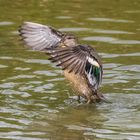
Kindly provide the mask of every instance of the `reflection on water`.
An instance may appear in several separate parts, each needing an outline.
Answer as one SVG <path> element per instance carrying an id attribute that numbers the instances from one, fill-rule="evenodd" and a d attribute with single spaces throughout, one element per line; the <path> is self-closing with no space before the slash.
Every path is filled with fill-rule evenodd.
<path id="1" fill-rule="evenodd" d="M 139 19 L 140 6 L 137 1 L 133 2 L 129 0 L 119 1 L 96 1 L 86 0 L 65 2 L 64 0 L 56 1 L 37 1 L 36 2 L 22 1 L 6 1 L 0 2 L 1 9 L 0 22 L 0 107 L 0 139 L 35 140 L 59 140 L 63 139 L 78 140 L 120 140 L 124 139 L 129 140 L 139 140 L 140 134 L 140 128 L 139 124 L 140 120 L 140 96 L 139 92 L 140 86 L 140 74 L 139 76 L 140 68 L 140 51 L 139 46 L 140 42 L 139 37 Z M 48 57 L 40 52 L 31 51 L 24 49 L 17 35 L 17 30 L 22 21 L 32 21 L 52 25 L 60 29 L 61 31 L 74 33 L 79 37 L 79 41 L 85 44 L 95 45 L 97 50 L 102 57 L 104 70 L 103 82 L 101 90 L 112 103 L 110 104 L 105 103 L 93 105 L 79 104 L 69 84 L 62 75 L 62 71 L 49 61 L 47 59 Z"/>

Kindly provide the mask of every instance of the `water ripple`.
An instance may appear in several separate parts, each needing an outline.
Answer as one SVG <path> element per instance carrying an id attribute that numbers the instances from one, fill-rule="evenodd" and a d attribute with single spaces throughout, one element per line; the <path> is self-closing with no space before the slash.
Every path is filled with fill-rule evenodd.
<path id="1" fill-rule="evenodd" d="M 1 21 L 3 22 L 0 22 L 0 26 L 11 25 L 15 23 L 13 22 L 5 21 Z"/>
<path id="2" fill-rule="evenodd" d="M 15 67 L 15 70 L 26 71 L 30 70 L 31 68 L 18 67 Z"/>
<path id="3" fill-rule="evenodd" d="M 116 68 L 113 69 L 115 70 L 119 70 L 124 71 L 122 70 L 126 71 L 139 72 L 140 72 L 140 65 L 129 65 L 125 66 L 120 66 Z"/>
<path id="4" fill-rule="evenodd" d="M 11 128 L 22 129 L 23 127 L 22 126 L 13 124 L 0 121 L 0 128 Z"/>
<path id="5" fill-rule="evenodd" d="M 73 28 L 61 28 L 58 30 L 65 32 L 76 32 L 79 31 L 77 32 L 82 31 L 90 31 L 92 29 L 86 28 L 82 28 L 77 27 Z"/>
<path id="6" fill-rule="evenodd" d="M 113 22 L 126 23 L 134 23 L 134 21 L 130 20 L 118 19 L 106 18 L 102 18 L 96 17 L 98 18 L 88 18 L 87 20 L 95 21 L 104 22 Z"/>
<path id="7" fill-rule="evenodd" d="M 39 86 L 32 89 L 34 92 L 40 92 L 40 93 L 48 93 L 49 91 L 47 91 L 48 89 L 52 89 L 54 86 L 53 84 L 50 83 L 49 84 L 44 84 L 45 85 Z M 57 91 L 55 91 L 53 90 L 53 93 L 56 93 Z M 51 91 L 50 92 L 51 92 Z"/>
<path id="8" fill-rule="evenodd" d="M 18 83 L 10 82 L 8 83 L 6 83 L 0 84 L 0 88 L 9 88 L 7 89 L 15 87 Z"/>
<path id="9" fill-rule="evenodd" d="M 55 18 L 60 19 L 71 19 L 73 17 L 67 16 L 58 16 Z"/>
<path id="10" fill-rule="evenodd" d="M 42 59 L 27 59 L 15 57 L 3 56 L 1 57 L 0 58 L 0 59 L 5 60 L 15 60 L 22 61 L 28 63 L 33 63 L 46 64 L 50 64 L 50 61 L 45 59 L 46 60 Z"/>
<path id="11" fill-rule="evenodd" d="M 31 96 L 30 94 L 26 92 L 18 91 L 8 89 L 6 90 L 0 90 L 1 94 L 6 95 L 19 95 L 24 98 Z"/>
<path id="12" fill-rule="evenodd" d="M 108 64 L 103 64 L 103 68 L 115 68 L 121 65 L 122 64 L 112 63 L 106 63 Z"/>
<path id="13" fill-rule="evenodd" d="M 123 31 L 115 30 L 110 30 L 98 29 L 95 29 L 91 30 L 92 32 L 106 34 L 135 34 L 132 32 Z"/>
<path id="14" fill-rule="evenodd" d="M 9 66 L 5 65 L 0 64 L 0 68 L 7 68 Z"/>
<path id="15" fill-rule="evenodd" d="M 97 33 L 108 34 L 135 34 L 132 32 L 123 31 L 117 30 L 111 30 L 97 29 L 88 28 L 84 28 L 74 27 L 76 28 L 73 27 L 71 28 L 61 28 L 58 30 L 65 32 L 76 32 L 85 31 Z"/>
<path id="16" fill-rule="evenodd" d="M 58 92 L 54 90 L 50 91 L 50 88 L 51 90 L 54 86 L 54 84 L 50 83 L 49 83 L 47 84 L 39 85 L 41 84 L 34 86 L 36 85 L 27 85 L 29 86 L 25 85 L 19 87 L 20 92 L 21 91 L 33 91 L 39 93 L 49 93 L 47 92 L 52 93 Z"/>
<path id="17" fill-rule="evenodd" d="M 92 36 L 94 37 L 90 36 L 92 37 L 86 37 L 82 38 L 82 40 L 89 41 L 93 41 L 106 42 L 112 44 L 129 44 L 127 45 L 136 44 L 140 44 L 140 41 L 138 40 L 123 40 L 111 37 L 97 36 Z"/>
<path id="18" fill-rule="evenodd" d="M 57 76 L 58 74 L 51 71 L 34 71 L 36 72 L 32 72 L 35 74 L 48 76 Z"/>
<path id="19" fill-rule="evenodd" d="M 22 75 L 19 75 L 7 78 L 7 80 L 18 79 L 26 79 L 24 78 L 30 79 L 36 77 L 35 75 L 26 75 L 20 74 Z"/>
<path id="20" fill-rule="evenodd" d="M 50 61 L 48 60 L 36 59 L 20 59 L 27 63 L 33 63 L 46 64 L 50 64 Z"/>
<path id="21" fill-rule="evenodd" d="M 134 13 L 140 13 L 140 10 L 128 10 L 123 12 L 128 13 L 136 14 Z"/>
<path id="22" fill-rule="evenodd" d="M 111 58 L 120 57 L 131 56 L 135 56 L 133 57 L 137 56 L 140 56 L 140 53 L 135 53 L 121 54 L 114 54 L 110 53 L 112 54 L 108 53 L 101 53 L 99 54 L 103 57 L 101 58 Z"/>

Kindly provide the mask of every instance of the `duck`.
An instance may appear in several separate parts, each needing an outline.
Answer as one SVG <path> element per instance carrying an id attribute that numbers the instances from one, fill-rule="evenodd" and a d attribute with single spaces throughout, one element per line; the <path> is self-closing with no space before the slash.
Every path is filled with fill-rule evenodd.
<path id="1" fill-rule="evenodd" d="M 99 88 L 102 82 L 103 72 L 103 68 L 100 56 L 98 54 L 95 49 L 95 48 L 89 45 L 80 44 L 77 37 L 74 35 L 70 33 L 65 33 L 58 30 L 53 27 L 47 25 L 43 25 L 38 23 L 30 22 L 23 22 L 19 29 L 19 34 L 24 43 L 29 49 L 38 51 L 45 52 L 45 54 L 49 55 L 48 59 L 52 62 L 56 63 L 56 65 L 62 68 L 65 78 L 69 81 L 78 97 L 78 101 L 80 102 L 81 97 L 84 98 L 86 103 L 88 104 L 95 103 L 103 101 L 106 101 L 106 99 L 103 95 L 103 94 L 99 92 Z"/>

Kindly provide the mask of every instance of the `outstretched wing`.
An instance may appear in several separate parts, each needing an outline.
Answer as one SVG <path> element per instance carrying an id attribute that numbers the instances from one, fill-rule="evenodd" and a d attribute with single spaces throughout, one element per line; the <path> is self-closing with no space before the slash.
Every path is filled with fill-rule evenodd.
<path id="1" fill-rule="evenodd" d="M 85 72 L 86 61 L 86 57 L 89 55 L 88 52 L 87 52 L 82 49 L 84 47 L 80 45 L 77 46 L 73 47 L 69 47 L 65 48 L 57 49 L 54 50 L 49 52 L 49 53 L 51 56 L 50 60 L 52 60 L 52 62 L 58 62 L 57 66 L 62 66 L 63 71 L 64 70 L 67 69 L 69 73 L 70 72 L 74 72 L 76 74 L 84 74 Z"/>
<path id="2" fill-rule="evenodd" d="M 20 29 L 19 30 L 21 36 L 25 44 L 30 48 L 34 50 L 36 50 L 43 51 L 44 49 L 56 47 L 54 46 L 58 45 L 56 44 L 60 42 L 64 35 L 65 34 L 61 32 L 54 29 L 54 28 L 47 26 L 36 23 L 28 22 L 24 22 Z"/>
<path id="3" fill-rule="evenodd" d="M 56 66 L 62 66 L 62 68 L 63 70 L 67 69 L 69 73 L 70 72 L 74 72 L 76 74 L 80 74 L 81 76 L 85 75 L 89 84 L 92 88 L 97 90 L 101 82 L 102 78 L 102 67 L 101 63 L 97 60 L 99 60 L 98 55 L 95 51 L 94 49 L 89 46 L 88 46 L 79 45 L 74 47 L 68 48 L 59 49 L 52 51 L 51 49 L 49 53 L 51 56 L 50 60 L 52 60 L 52 62 L 58 62 L 58 65 Z"/>

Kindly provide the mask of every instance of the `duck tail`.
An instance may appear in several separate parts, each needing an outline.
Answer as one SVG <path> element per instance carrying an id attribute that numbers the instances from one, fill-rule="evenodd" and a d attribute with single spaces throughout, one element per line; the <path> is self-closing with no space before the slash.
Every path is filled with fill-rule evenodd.
<path id="1" fill-rule="evenodd" d="M 98 90 L 94 91 L 94 96 L 96 97 L 96 101 L 99 102 L 111 103 L 112 102 L 108 100 L 102 93 L 98 92 L 96 91 Z"/>
<path id="2" fill-rule="evenodd" d="M 110 101 L 101 93 L 97 93 L 97 95 L 101 102 L 110 103 L 112 102 Z"/>

